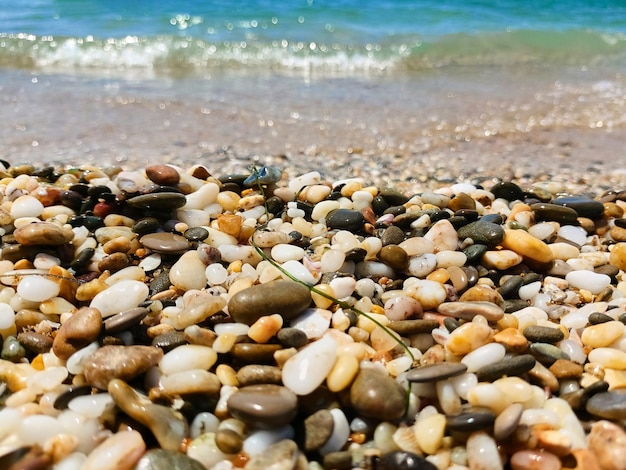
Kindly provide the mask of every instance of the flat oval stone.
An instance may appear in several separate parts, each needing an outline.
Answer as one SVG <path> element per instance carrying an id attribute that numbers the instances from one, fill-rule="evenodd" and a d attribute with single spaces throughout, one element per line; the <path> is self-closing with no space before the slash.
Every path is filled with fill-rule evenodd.
<path id="1" fill-rule="evenodd" d="M 180 176 L 177 170 L 170 165 L 160 164 L 156 164 L 145 167 L 146 176 L 153 182 L 158 185 L 170 186 L 174 186 L 178 184 L 180 180 Z"/>
<path id="2" fill-rule="evenodd" d="M 84 373 L 86 381 L 91 385 L 100 389 L 106 390 L 110 381 L 114 379 L 120 379 L 124 381 L 129 381 L 142 374 L 152 367 L 158 364 L 163 356 L 163 352 L 160 349 L 148 346 L 134 345 L 132 346 L 104 346 L 86 358 L 84 365 Z"/>
<path id="3" fill-rule="evenodd" d="M 493 412 L 485 411 L 483 412 L 466 412 L 458 415 L 446 417 L 447 424 L 447 428 L 454 431 L 469 432 L 485 429 L 491 427 L 495 420 L 496 416 Z"/>
<path id="4" fill-rule="evenodd" d="M 565 196 L 556 198 L 551 201 L 552 204 L 558 205 L 570 208 L 575 210 L 578 216 L 592 219 L 596 219 L 602 216 L 604 212 L 604 206 L 601 202 L 582 196 Z"/>
<path id="5" fill-rule="evenodd" d="M 373 370 L 364 369 L 359 372 L 350 389 L 350 400 L 353 407 L 357 414 L 364 417 L 389 421 L 400 419 L 404 415 L 406 404 L 406 392 L 400 384 L 387 375 Z"/>
<path id="6" fill-rule="evenodd" d="M 291 320 L 305 311 L 309 306 L 312 300 L 309 288 L 299 283 L 285 280 L 277 280 L 262 284 L 257 284 L 236 293 L 228 302 L 228 311 L 235 322 L 251 325 L 264 315 L 280 314 L 284 320 Z"/>
<path id="7" fill-rule="evenodd" d="M 530 351 L 533 356 L 540 362 L 545 365 L 549 366 L 553 363 L 558 359 L 571 360 L 570 356 L 564 351 L 554 345 L 546 343 L 534 343 L 530 345 Z"/>
<path id="8" fill-rule="evenodd" d="M 626 391 L 622 390 L 617 390 L 613 391 L 609 391 L 596 394 L 589 398 L 586 405 L 587 412 L 598 417 L 611 420 L 622 420 L 626 419 Z"/>
<path id="9" fill-rule="evenodd" d="M 504 440 L 512 434 L 518 426 L 524 409 L 523 405 L 520 403 L 513 403 L 505 408 L 496 418 L 494 424 L 494 436 L 497 441 Z"/>
<path id="10" fill-rule="evenodd" d="M 406 378 L 410 382 L 417 383 L 430 382 L 434 382 L 461 375 L 467 371 L 467 366 L 462 363 L 437 363 L 412 369 L 407 373 Z"/>
<path id="11" fill-rule="evenodd" d="M 499 244 L 504 237 L 505 233 L 504 229 L 501 226 L 493 223 L 480 220 L 478 221 L 469 223 L 458 230 L 458 234 L 460 241 L 469 238 L 471 239 L 476 243 L 488 246 L 489 247 L 493 247 Z"/>
<path id="12" fill-rule="evenodd" d="M 110 334 L 119 332 L 127 329 L 140 323 L 143 318 L 149 313 L 149 309 L 142 307 L 137 307 L 120 313 L 107 318 L 104 322 L 104 330 Z"/>
<path id="13" fill-rule="evenodd" d="M 536 343 L 547 343 L 554 344 L 564 339 L 564 333 L 559 329 L 546 326 L 534 325 L 530 325 L 523 330 L 523 335 L 530 341 Z"/>
<path id="14" fill-rule="evenodd" d="M 64 227 L 52 222 L 35 222 L 23 226 L 17 229 L 12 233 L 16 241 L 21 245 L 29 246 L 36 245 L 41 245 L 54 246 L 63 245 L 73 240 L 74 236 L 74 232 L 69 228 Z"/>
<path id="15" fill-rule="evenodd" d="M 329 229 L 347 230 L 353 232 L 358 232 L 362 229 L 366 219 L 360 211 L 349 209 L 335 209 L 327 214 L 326 220 L 326 224 Z"/>
<path id="16" fill-rule="evenodd" d="M 187 201 L 185 197 L 182 193 L 172 192 L 156 192 L 158 193 L 153 193 L 136 196 L 126 200 L 126 204 L 134 208 L 142 210 L 175 210 L 185 205 Z"/>
<path id="17" fill-rule="evenodd" d="M 251 364 L 275 364 L 274 353 L 282 349 L 281 344 L 267 344 L 245 343 L 235 343 L 231 349 L 230 354 L 236 359 L 244 363 Z"/>
<path id="18" fill-rule="evenodd" d="M 321 409 L 311 415 L 304 420 L 304 427 L 305 439 L 304 446 L 306 451 L 308 452 L 316 450 L 322 447 L 332 435 L 334 426 L 334 421 L 332 413 L 327 409 Z"/>
<path id="19" fill-rule="evenodd" d="M 227 402 L 228 411 L 236 418 L 252 426 L 259 428 L 276 428 L 290 423 L 296 417 L 298 400 L 296 395 L 285 387 L 272 384 L 259 384 L 242 387 L 231 396 Z"/>
<path id="20" fill-rule="evenodd" d="M 415 319 L 411 320 L 392 321 L 387 325 L 390 329 L 401 335 L 407 335 L 423 333 L 430 333 L 434 329 L 440 325 L 436 320 Z"/>
<path id="21" fill-rule="evenodd" d="M 482 315 L 490 322 L 496 322 L 504 317 L 504 310 L 499 306 L 494 303 L 483 301 L 458 301 L 456 302 L 444 302 L 437 307 L 437 311 L 443 315 L 470 321 L 477 315 Z"/>
<path id="22" fill-rule="evenodd" d="M 171 450 L 159 449 L 151 449 L 145 453 L 137 463 L 133 470 L 205 470 L 205 467 L 198 461 L 180 452 Z"/>
<path id="23" fill-rule="evenodd" d="M 244 387 L 249 385 L 266 384 L 274 384 L 278 385 L 282 384 L 282 373 L 280 368 L 276 366 L 257 364 L 250 364 L 242 367 L 238 370 L 236 376 L 240 387 Z"/>
<path id="24" fill-rule="evenodd" d="M 536 360 L 531 354 L 523 354 L 517 356 L 507 357 L 497 362 L 479 368 L 475 373 L 479 382 L 491 382 L 503 376 L 519 376 L 529 371 L 535 366 Z"/>
<path id="25" fill-rule="evenodd" d="M 156 233 L 150 233 L 141 237 L 140 241 L 144 247 L 148 248 L 156 252 L 170 254 L 177 254 L 182 253 L 190 249 L 191 245 L 190 241 L 183 236 L 168 232 L 158 232 Z"/>
<path id="26" fill-rule="evenodd" d="M 536 221 L 551 221 L 560 223 L 562 225 L 578 225 L 578 213 L 570 207 L 549 203 L 542 203 L 534 203 L 530 206 L 535 215 Z"/>

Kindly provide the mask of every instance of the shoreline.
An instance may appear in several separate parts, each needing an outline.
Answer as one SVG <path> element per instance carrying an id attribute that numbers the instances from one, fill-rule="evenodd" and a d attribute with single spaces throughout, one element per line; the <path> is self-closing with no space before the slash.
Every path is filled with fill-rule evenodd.
<path id="1" fill-rule="evenodd" d="M 490 72 L 461 68 L 456 77 L 435 73 L 411 76 L 327 79 L 308 82 L 292 77 L 245 77 L 204 80 L 144 81 L 42 74 L 33 72 L 1 70 L 3 101 L 0 111 L 0 156 L 14 163 L 119 165 L 133 170 L 155 161 L 180 165 L 204 163 L 211 172 L 230 173 L 245 171 L 250 164 L 279 166 L 293 176 L 317 169 L 328 178 L 341 179 L 357 176 L 372 184 L 398 185 L 408 191 L 417 191 L 456 179 L 499 177 L 520 180 L 555 178 L 585 186 L 625 185 L 626 165 L 621 157 L 626 144 L 622 78 L 616 71 L 598 70 L 591 72 L 558 69 L 520 72 L 498 68 Z"/>

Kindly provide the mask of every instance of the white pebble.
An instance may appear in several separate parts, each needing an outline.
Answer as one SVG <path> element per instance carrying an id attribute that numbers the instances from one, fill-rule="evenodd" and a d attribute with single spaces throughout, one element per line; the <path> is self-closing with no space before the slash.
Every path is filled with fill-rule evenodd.
<path id="1" fill-rule="evenodd" d="M 190 426 L 190 437 L 193 439 L 204 433 L 211 432 L 216 432 L 220 423 L 219 419 L 213 414 L 209 412 L 201 412 L 196 415 L 192 422 Z"/>
<path id="2" fill-rule="evenodd" d="M 41 302 L 57 296 L 60 290 L 60 284 L 43 276 L 25 276 L 19 281 L 17 288 L 17 293 L 25 300 L 36 302 Z"/>
<path id="3" fill-rule="evenodd" d="M 259 430 L 251 432 L 244 441 L 243 446 L 243 451 L 252 457 L 263 452 L 272 445 L 284 439 L 292 439 L 295 434 L 293 428 L 288 425 L 282 427 L 269 430 Z"/>
<path id="4" fill-rule="evenodd" d="M 486 365 L 497 362 L 503 359 L 506 353 L 505 347 L 501 344 L 495 342 L 487 344 L 476 349 L 464 356 L 461 362 L 467 366 L 467 372 L 474 372 Z"/>
<path id="5" fill-rule="evenodd" d="M 540 292 L 541 288 L 541 281 L 537 281 L 521 286 L 518 292 L 519 298 L 522 300 L 529 300 L 535 297 Z"/>
<path id="6" fill-rule="evenodd" d="M 469 391 L 475 387 L 478 383 L 477 376 L 473 373 L 465 373 L 460 375 L 453 377 L 449 379 L 453 386 L 456 392 L 462 400 L 467 400 L 467 396 Z"/>
<path id="7" fill-rule="evenodd" d="M 242 323 L 219 323 L 214 326 L 214 332 L 219 336 L 225 334 L 230 334 L 238 336 L 247 335 L 250 326 Z"/>
<path id="8" fill-rule="evenodd" d="M 70 454 L 64 458 L 60 461 L 53 465 L 52 470 L 81 470 L 87 458 L 86 454 L 75 452 Z"/>
<path id="9" fill-rule="evenodd" d="M 301 262 L 294 260 L 290 260 L 282 264 L 282 268 L 294 277 L 300 281 L 305 283 L 309 285 L 313 285 L 317 283 L 322 274 L 318 273 L 315 275 L 304 266 Z M 288 279 L 288 276 L 283 274 L 283 279 Z"/>
<path id="10" fill-rule="evenodd" d="M 9 304 L 5 303 L 0 303 L 0 330 L 5 330 L 11 328 L 15 325 L 15 313 L 13 309 Z"/>
<path id="11" fill-rule="evenodd" d="M 201 289 L 206 286 L 207 280 L 205 272 L 206 266 L 199 256 L 198 251 L 186 251 L 171 268 L 169 273 L 169 277 L 172 284 L 183 291 L 187 291 L 195 289 Z"/>
<path id="12" fill-rule="evenodd" d="M 90 304 L 90 308 L 97 308 L 101 313 L 103 318 L 137 307 L 141 302 L 145 300 L 149 293 L 149 288 L 145 283 L 134 280 L 123 280 L 113 285 L 107 289 L 97 294 L 92 300 Z"/>
<path id="13" fill-rule="evenodd" d="M 98 394 L 80 396 L 73 398 L 68 404 L 68 408 L 90 418 L 99 418 L 106 408 L 113 403 L 112 397 L 107 393 L 96 393 Z"/>
<path id="14" fill-rule="evenodd" d="M 341 267 L 345 261 L 345 254 L 342 250 L 336 249 L 332 249 L 325 251 L 321 258 L 321 273 L 335 272 L 339 271 Z"/>
<path id="15" fill-rule="evenodd" d="M 332 368 L 335 362 L 337 355 L 337 343 L 329 336 L 325 336 L 320 339 L 306 346 L 293 356 L 287 360 L 283 367 L 282 374 L 282 381 L 285 386 L 298 395 L 307 395 L 321 385 Z"/>
<path id="16" fill-rule="evenodd" d="M 315 171 L 311 171 L 290 180 L 288 184 L 289 189 L 294 193 L 299 192 L 303 187 L 307 186 L 318 185 L 321 181 L 321 176 L 319 172 Z"/>
<path id="17" fill-rule="evenodd" d="M 217 353 L 211 348 L 207 346 L 201 346 L 197 344 L 185 344 L 176 348 L 165 354 L 159 363 L 159 369 L 166 375 L 168 375 L 187 370 L 198 369 L 209 370 L 217 360 Z"/>
<path id="18" fill-rule="evenodd" d="M 571 226 L 561 226 L 557 233 L 558 236 L 564 239 L 574 243 L 579 246 L 581 246 L 585 244 L 587 237 L 587 233 L 582 227 L 578 226 Z"/>
<path id="19" fill-rule="evenodd" d="M 82 470 L 132 470 L 137 462 L 145 452 L 146 445 L 140 433 L 134 430 L 127 430 L 125 431 L 120 431 L 112 435 L 103 442 L 92 452 L 88 456 L 83 466 Z"/>
<path id="20" fill-rule="evenodd" d="M 349 276 L 343 277 L 337 277 L 331 280 L 329 284 L 333 291 L 336 298 L 341 299 L 345 298 L 352 295 L 356 286 L 356 281 L 353 277 Z"/>
<path id="21" fill-rule="evenodd" d="M 7 407 L 0 410 L 0 440 L 4 439 L 7 435 L 14 433 L 19 427 L 22 420 L 22 414 L 16 409 Z"/>
<path id="22" fill-rule="evenodd" d="M 271 248 L 271 256 L 275 261 L 279 263 L 283 263 L 290 260 L 301 260 L 304 256 L 305 252 L 303 248 L 294 245 L 286 244 L 277 244 Z"/>
<path id="23" fill-rule="evenodd" d="M 503 466 L 501 460 L 495 440 L 485 432 L 479 431 L 471 434 L 467 441 L 467 457 L 470 469 L 493 470 L 502 470 Z"/>
<path id="24" fill-rule="evenodd" d="M 556 429 L 560 427 L 560 418 L 555 412 L 548 409 L 529 408 L 523 411 L 520 420 L 520 425 L 527 425 L 529 428 L 537 425 L 547 425 Z"/>
<path id="25" fill-rule="evenodd" d="M 67 361 L 66 365 L 68 372 L 74 375 L 82 374 L 84 367 L 84 362 L 86 358 L 96 351 L 99 347 L 99 344 L 96 340 L 87 346 L 77 351 L 70 356 Z"/>
<path id="26" fill-rule="evenodd" d="M 40 394 L 53 389 L 62 384 L 68 376 L 68 370 L 64 367 L 51 367 L 37 372 L 30 376 L 26 381 L 28 389 L 38 394 Z"/>
<path id="27" fill-rule="evenodd" d="M 142 259 L 138 266 L 146 272 L 152 271 L 160 266 L 161 262 L 161 255 L 158 253 L 153 253 Z"/>
<path id="28" fill-rule="evenodd" d="M 291 321 L 290 326 L 304 331 L 308 339 L 320 339 L 328 329 L 331 321 L 332 313 L 328 310 L 317 308 L 308 308 L 305 312 Z"/>
<path id="29" fill-rule="evenodd" d="M 587 290 L 593 294 L 598 294 L 606 287 L 610 285 L 611 279 L 609 275 L 583 270 L 575 270 L 577 271 L 572 271 L 566 274 L 565 278 L 570 285 L 575 288 Z"/>
<path id="30" fill-rule="evenodd" d="M 346 443 L 350 435 L 350 427 L 346 417 L 342 410 L 338 408 L 334 408 L 330 410 L 332 417 L 334 426 L 331 435 L 321 448 L 319 449 L 320 455 L 325 455 L 331 452 L 339 451 Z"/>
<path id="31" fill-rule="evenodd" d="M 14 432 L 22 445 L 31 445 L 36 444 L 43 445 L 44 442 L 63 431 L 63 427 L 57 420 L 57 419 L 50 416 L 34 414 L 25 417 L 21 420 L 21 424 Z"/>
<path id="32" fill-rule="evenodd" d="M 38 253 L 35 257 L 33 264 L 36 269 L 48 270 L 53 267 L 61 265 L 61 262 L 59 258 L 48 253 Z"/>
<path id="33" fill-rule="evenodd" d="M 206 267 L 205 274 L 208 284 L 212 286 L 223 284 L 226 280 L 228 276 L 228 272 L 226 268 L 222 264 L 218 263 L 213 263 Z"/>
<path id="34" fill-rule="evenodd" d="M 536 224 L 529 227 L 528 232 L 535 237 L 543 241 L 553 236 L 556 232 L 556 228 L 554 224 L 549 222 L 543 222 Z"/>
<path id="35" fill-rule="evenodd" d="M 569 355 L 571 360 L 579 364 L 583 365 L 587 358 L 587 356 L 582 346 L 579 342 L 574 341 L 570 339 L 564 339 L 558 343 L 559 348 Z"/>
<path id="36" fill-rule="evenodd" d="M 24 195 L 17 198 L 13 203 L 10 210 L 10 214 L 13 219 L 16 219 L 24 217 L 39 217 L 44 210 L 44 206 L 39 200 L 32 196 L 28 195 Z"/>
<path id="37" fill-rule="evenodd" d="M 409 260 L 409 265 L 407 269 L 408 273 L 412 276 L 420 278 L 425 278 L 429 274 L 436 269 L 437 265 L 437 255 L 430 253 L 425 254 L 411 257 Z"/>
<path id="38" fill-rule="evenodd" d="M 189 209 L 203 209 L 216 201 L 218 195 L 220 191 L 219 186 L 214 183 L 207 183 L 202 185 L 199 189 L 186 196 L 187 203 L 180 209 L 186 210 Z"/>

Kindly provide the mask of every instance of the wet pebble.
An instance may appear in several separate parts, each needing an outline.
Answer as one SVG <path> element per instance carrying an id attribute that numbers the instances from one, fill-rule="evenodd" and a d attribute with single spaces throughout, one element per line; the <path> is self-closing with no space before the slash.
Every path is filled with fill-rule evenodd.
<path id="1" fill-rule="evenodd" d="M 97 339 L 102 329 L 102 316 L 98 309 L 85 307 L 78 310 L 69 317 L 60 327 L 53 341 L 52 348 L 56 356 L 62 359 L 67 359 L 78 350 L 86 346 Z"/>
<path id="2" fill-rule="evenodd" d="M 292 281 L 278 280 L 263 284 L 258 284 L 243 290 L 234 295 L 228 302 L 228 310 L 233 319 L 238 322 L 250 325 L 263 316 L 278 313 L 286 320 L 294 318 L 303 312 L 311 304 L 311 293 L 307 287 Z"/>
<path id="3" fill-rule="evenodd" d="M 606 392 L 598 393 L 589 398 L 586 405 L 586 410 L 591 414 L 598 417 L 611 420 L 621 420 L 626 419 L 626 393 L 622 390 L 615 390 Z"/>
<path id="4" fill-rule="evenodd" d="M 228 399 L 228 410 L 233 416 L 254 427 L 267 428 L 274 428 L 282 426 L 291 422 L 297 413 L 297 396 L 285 387 L 272 384 L 259 384 L 242 387 Z"/>
<path id="5" fill-rule="evenodd" d="M 87 383 L 99 389 L 106 390 L 110 381 L 114 379 L 120 379 L 125 381 L 129 381 L 146 372 L 149 368 L 155 366 L 161 359 L 164 353 L 159 349 L 147 346 L 104 346 L 91 355 L 85 360 L 84 367 L 84 373 Z"/>
<path id="6" fill-rule="evenodd" d="M 547 343 L 554 344 L 564 339 L 564 335 L 563 331 L 557 328 L 537 325 L 532 325 L 525 328 L 523 332 L 524 335 L 529 341 L 537 343 Z"/>
<path id="7" fill-rule="evenodd" d="M 186 252 L 191 247 L 189 240 L 183 236 L 168 232 L 159 232 L 157 233 L 149 233 L 141 237 L 140 241 L 144 247 L 157 252 L 168 254 L 178 254 Z"/>
<path id="8" fill-rule="evenodd" d="M 350 389 L 350 401 L 356 412 L 363 416 L 376 419 L 385 420 L 395 420 L 400 418 L 404 413 L 406 397 L 403 387 L 394 380 L 388 376 L 372 370 L 361 370 L 356 377 Z"/>
<path id="9" fill-rule="evenodd" d="M 467 371 L 467 365 L 460 363 L 440 363 L 414 368 L 407 373 L 406 378 L 409 382 L 417 383 L 428 382 L 434 382 L 463 374 Z"/>

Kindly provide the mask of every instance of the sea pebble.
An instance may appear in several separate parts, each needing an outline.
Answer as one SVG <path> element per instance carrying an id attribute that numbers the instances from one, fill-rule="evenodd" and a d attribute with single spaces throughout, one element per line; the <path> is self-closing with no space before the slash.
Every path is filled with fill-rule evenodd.
<path id="1" fill-rule="evenodd" d="M 40 302 L 49 299 L 58 295 L 60 291 L 60 285 L 53 280 L 40 276 L 24 276 L 17 285 L 17 293 L 24 299 L 29 301 Z"/>
<path id="2" fill-rule="evenodd" d="M 565 278 L 570 285 L 575 288 L 587 290 L 593 294 L 598 294 L 611 283 L 610 277 L 604 274 L 600 274 L 585 270 L 576 270 L 568 273 Z"/>
<path id="3" fill-rule="evenodd" d="M 278 280 L 263 284 L 255 285 L 236 294 L 228 301 L 228 311 L 235 321 L 247 324 L 251 324 L 262 316 L 278 313 L 286 320 L 290 320 L 304 312 L 311 302 L 311 295 L 309 289 L 301 284 L 285 280 Z"/>
<path id="4" fill-rule="evenodd" d="M 136 307 L 148 296 L 149 288 L 142 282 L 134 280 L 122 280 L 100 292 L 92 299 L 89 306 L 99 311 L 104 319 L 113 315 Z"/>
<path id="5" fill-rule="evenodd" d="M 337 355 L 337 342 L 329 336 L 325 336 L 320 339 L 310 344 L 288 359 L 283 368 L 282 376 L 284 385 L 295 394 L 300 395 L 306 395 L 312 392 L 320 385 L 321 385 L 334 365 Z"/>

